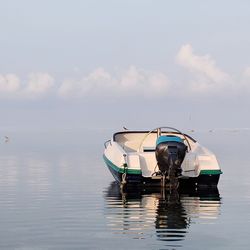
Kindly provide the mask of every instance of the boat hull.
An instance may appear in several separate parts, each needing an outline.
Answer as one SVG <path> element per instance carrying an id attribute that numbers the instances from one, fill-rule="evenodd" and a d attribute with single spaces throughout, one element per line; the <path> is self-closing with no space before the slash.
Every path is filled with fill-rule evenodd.
<path id="1" fill-rule="evenodd" d="M 179 181 L 180 187 L 191 188 L 199 187 L 200 188 L 217 187 L 218 181 L 219 183 L 220 174 L 201 174 L 197 177 L 184 177 L 180 176 Z M 143 177 L 142 174 L 134 174 L 126 173 L 126 184 L 130 185 L 149 186 L 160 186 L 161 184 L 161 178 L 159 177 L 157 178 Z M 116 181 L 120 183 L 122 181 L 122 177 L 123 173 L 119 171 L 115 170 L 112 164 L 107 161 L 105 161 L 106 164 Z"/>

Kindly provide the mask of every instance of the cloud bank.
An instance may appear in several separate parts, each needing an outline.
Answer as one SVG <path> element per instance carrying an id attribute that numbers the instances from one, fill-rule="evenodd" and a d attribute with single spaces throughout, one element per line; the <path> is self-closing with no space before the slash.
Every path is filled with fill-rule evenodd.
<path id="1" fill-rule="evenodd" d="M 98 68 L 93 71 L 87 75 L 78 80 L 72 79 L 65 80 L 59 88 L 58 92 L 59 96 L 64 97 L 82 97 L 91 95 L 92 96 L 110 96 L 114 95 L 123 96 L 134 96 L 138 95 L 148 97 L 153 97 L 157 95 L 167 95 L 170 87 L 170 82 L 165 74 L 160 72 L 147 71 L 138 68 L 134 66 L 130 66 L 128 69 L 121 71 L 118 70 L 112 74 L 106 71 L 102 68 Z"/>
<path id="2" fill-rule="evenodd" d="M 107 97 L 126 98 L 135 97 L 155 99 L 160 97 L 189 98 L 207 96 L 227 96 L 239 93 L 244 94 L 250 92 L 250 66 L 246 67 L 241 74 L 236 79 L 225 72 L 218 67 L 215 60 L 209 55 L 198 55 L 194 50 L 190 44 L 181 46 L 175 57 L 177 63 L 183 74 L 188 73 L 187 77 L 184 82 L 180 82 L 177 75 L 175 79 L 169 80 L 169 76 L 164 72 L 146 70 L 132 65 L 125 69 L 117 69 L 110 72 L 101 67 L 95 69 L 91 72 L 79 78 L 69 78 L 56 83 L 54 79 L 49 73 L 35 72 L 29 74 L 25 80 L 21 79 L 15 74 L 0 74 L 0 99 L 38 99 L 50 96 L 61 99 L 76 99 Z"/>
<path id="3" fill-rule="evenodd" d="M 48 93 L 53 86 L 54 84 L 54 80 L 52 76 L 51 76 L 47 73 L 30 73 L 28 77 L 28 81 L 27 85 L 24 90 L 24 91 L 28 96 L 37 95 L 39 96 L 44 94 Z"/>
<path id="4" fill-rule="evenodd" d="M 43 96 L 48 94 L 54 84 L 54 80 L 52 76 L 51 76 L 47 73 L 43 73 L 37 72 L 39 73 L 31 73 L 28 75 L 28 79 L 23 83 L 22 84 L 20 79 L 17 75 L 13 74 L 0 75 L 0 97 L 6 99 L 13 99 L 11 98 L 20 99 L 30 99 L 39 98 Z"/>

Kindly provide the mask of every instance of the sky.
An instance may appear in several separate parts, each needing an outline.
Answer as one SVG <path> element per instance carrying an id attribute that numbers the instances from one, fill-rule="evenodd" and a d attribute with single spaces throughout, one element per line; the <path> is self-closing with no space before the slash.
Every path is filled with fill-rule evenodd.
<path id="1" fill-rule="evenodd" d="M 206 1 L 191 0 L 187 1 L 179 0 L 174 1 L 166 0 L 70 0 L 37 1 L 31 0 L 0 0 L 0 100 L 1 130 L 36 129 L 65 129 L 93 128 L 118 130 L 125 126 L 131 129 L 147 129 L 167 125 L 185 129 L 198 128 L 250 128 L 249 108 L 250 104 L 250 34 L 249 30 L 250 16 L 250 2 L 246 0 L 236 1 L 232 0 Z"/>

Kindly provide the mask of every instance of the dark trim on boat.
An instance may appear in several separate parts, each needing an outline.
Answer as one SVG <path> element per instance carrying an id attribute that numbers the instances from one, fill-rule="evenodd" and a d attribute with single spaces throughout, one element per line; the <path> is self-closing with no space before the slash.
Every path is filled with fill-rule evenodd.
<path id="1" fill-rule="evenodd" d="M 116 135 L 122 134 L 137 133 L 148 133 L 151 131 L 120 131 L 122 132 L 118 132 L 114 134 L 113 135 L 113 141 L 116 141 L 115 136 L 116 138 Z M 190 136 L 186 134 L 183 134 L 190 139 L 195 143 L 196 143 L 196 140 Z M 163 131 L 161 132 L 165 132 L 173 134 L 177 135 L 175 134 L 180 134 L 180 133 L 172 131 Z M 157 133 L 157 131 L 152 131 L 154 132 L 150 132 L 153 133 Z"/>
<path id="2" fill-rule="evenodd" d="M 200 187 L 198 188 L 207 187 L 216 187 L 218 184 L 220 176 L 220 174 L 201 174 L 197 177 L 192 177 L 185 179 L 187 178 L 180 178 L 179 180 L 181 188 L 182 187 Z"/>
<path id="3" fill-rule="evenodd" d="M 126 174 L 126 179 L 127 183 L 132 184 L 141 184 L 143 182 L 143 178 L 141 174 Z M 111 173 L 115 179 L 116 181 L 120 183 L 122 179 L 122 175 L 123 173 L 116 171 L 107 161 L 106 163 Z"/>
<path id="4" fill-rule="evenodd" d="M 159 186 L 147 186 L 149 187 L 141 186 L 129 185 L 121 189 L 118 182 L 113 181 L 110 184 L 106 191 L 107 192 L 104 192 L 106 197 L 114 198 L 116 200 L 124 199 L 124 195 L 127 200 L 131 200 L 140 199 L 144 196 L 142 195 L 162 194 L 162 188 Z M 178 192 L 180 195 L 184 195 L 190 197 L 199 197 L 201 201 L 202 200 L 215 201 L 220 201 L 220 196 L 219 191 L 217 187 L 212 187 L 210 188 L 180 188 L 179 187 Z M 160 199 L 163 199 L 162 195 Z"/>

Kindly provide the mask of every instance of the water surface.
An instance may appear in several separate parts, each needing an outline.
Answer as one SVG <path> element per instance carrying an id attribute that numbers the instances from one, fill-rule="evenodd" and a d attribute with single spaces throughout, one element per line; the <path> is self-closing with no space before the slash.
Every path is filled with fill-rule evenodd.
<path id="1" fill-rule="evenodd" d="M 212 192 L 186 192 L 169 194 L 156 190 L 141 190 L 120 192 L 119 187 L 113 182 L 113 178 L 106 168 L 102 160 L 103 141 L 110 136 L 111 131 L 93 130 L 63 131 L 1 131 L 2 140 L 0 146 L 0 249 L 177 249 L 249 249 L 250 241 L 248 229 L 250 222 L 250 175 L 249 166 L 250 158 L 250 131 L 219 131 L 194 133 L 193 136 L 210 149 L 215 152 L 221 165 L 223 172 L 218 188 Z M 10 138 L 9 142 L 5 144 L 3 136 L 7 133 Z"/>

